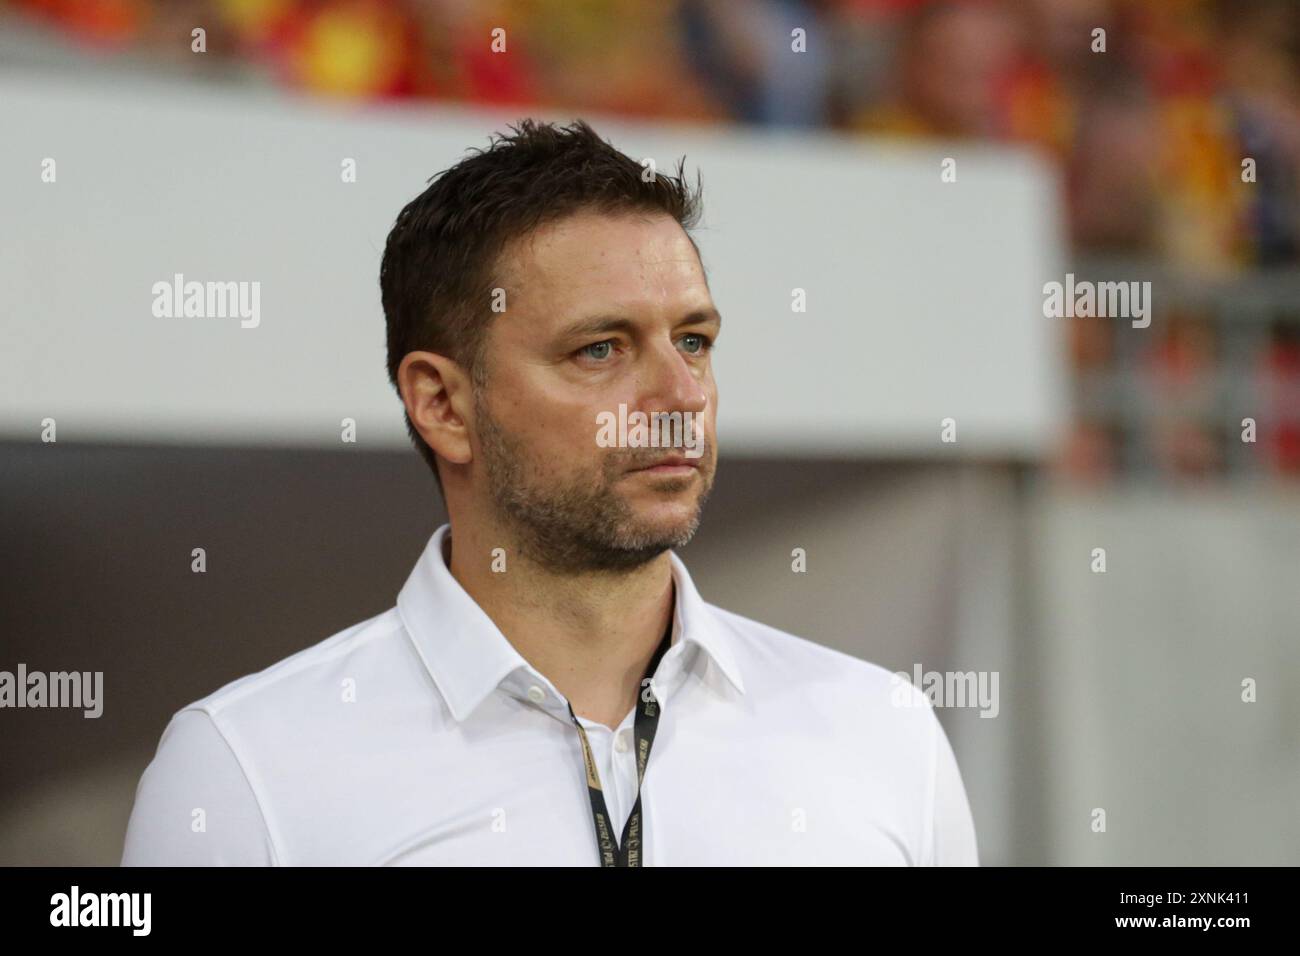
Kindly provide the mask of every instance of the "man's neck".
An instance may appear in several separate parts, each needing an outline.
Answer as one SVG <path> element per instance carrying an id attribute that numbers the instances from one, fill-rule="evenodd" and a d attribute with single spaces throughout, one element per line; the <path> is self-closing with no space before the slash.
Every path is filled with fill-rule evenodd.
<path id="1" fill-rule="evenodd" d="M 631 571 L 559 575 L 506 549 L 506 571 L 493 571 L 493 548 L 502 547 L 498 534 L 480 535 L 470 527 L 457 529 L 451 548 L 450 572 L 525 659 L 568 699 L 577 715 L 616 729 L 637 703 L 641 682 L 672 618 L 675 594 L 668 552 Z"/>

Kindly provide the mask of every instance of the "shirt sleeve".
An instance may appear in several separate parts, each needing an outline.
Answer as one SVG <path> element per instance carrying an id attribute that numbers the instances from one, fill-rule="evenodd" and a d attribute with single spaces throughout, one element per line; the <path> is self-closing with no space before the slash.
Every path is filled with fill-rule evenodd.
<path id="1" fill-rule="evenodd" d="M 949 741 L 936 715 L 931 710 L 931 719 L 934 727 L 935 771 L 931 849 L 930 858 L 925 861 L 928 865 L 945 866 L 978 866 L 977 840 L 971 812 L 957 762 Z"/>
<path id="2" fill-rule="evenodd" d="M 240 762 L 211 715 L 202 709 L 188 708 L 175 714 L 165 729 L 155 755 L 140 779 L 125 839 L 122 866 L 264 866 L 279 864 L 261 807 Z"/>

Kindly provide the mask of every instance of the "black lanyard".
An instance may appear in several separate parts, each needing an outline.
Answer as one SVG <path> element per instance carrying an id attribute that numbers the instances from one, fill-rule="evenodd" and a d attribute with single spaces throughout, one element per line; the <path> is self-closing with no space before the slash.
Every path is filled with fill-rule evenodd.
<path id="1" fill-rule="evenodd" d="M 569 704 L 569 714 L 580 736 L 597 843 L 602 867 L 640 867 L 643 836 L 640 787 L 657 727 L 660 707 L 648 684 L 664 654 L 671 644 L 672 622 L 671 616 L 667 630 L 649 665 L 641 684 L 634 723 L 637 746 L 638 789 L 635 803 L 625 825 L 622 838 L 616 845 L 613 841 L 609 817 L 596 765 L 585 731 Z"/>

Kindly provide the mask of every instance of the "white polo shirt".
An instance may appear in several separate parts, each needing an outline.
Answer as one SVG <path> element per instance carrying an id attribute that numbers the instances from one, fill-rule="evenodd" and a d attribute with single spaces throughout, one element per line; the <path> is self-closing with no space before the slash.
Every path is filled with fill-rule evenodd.
<path id="1" fill-rule="evenodd" d="M 521 656 L 450 573 L 442 547 L 450 526 L 442 525 L 432 538 L 398 596 L 396 607 L 225 687 L 175 713 L 139 784 L 125 842 L 123 865 L 599 865 L 580 740 L 563 696 Z M 955 757 L 926 696 L 904 683 L 907 706 L 899 706 L 899 682 L 888 670 L 709 605 L 701 599 L 679 557 L 670 553 L 677 594 L 671 643 L 651 680 L 661 713 L 642 788 L 644 865 L 978 865 L 974 827 Z M 637 793 L 631 710 L 616 731 L 583 717 L 616 835 L 621 835 Z"/>

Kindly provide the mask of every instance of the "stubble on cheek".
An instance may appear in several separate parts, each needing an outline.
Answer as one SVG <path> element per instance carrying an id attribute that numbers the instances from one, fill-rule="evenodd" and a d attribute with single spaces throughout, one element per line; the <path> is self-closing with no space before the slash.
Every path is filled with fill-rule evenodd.
<path id="1" fill-rule="evenodd" d="M 553 569 L 574 571 L 617 570 L 634 567 L 690 540 L 698 526 L 703 503 L 712 485 L 714 454 L 708 446 L 699 473 L 681 478 L 661 479 L 653 492 L 668 498 L 694 485 L 700 488 L 690 519 L 668 527 L 640 520 L 630 500 L 626 482 L 644 479 L 628 478 L 628 470 L 664 454 L 660 448 L 647 457 L 647 449 L 601 449 L 598 461 L 586 457 L 581 468 L 551 447 L 531 454 L 522 439 L 507 432 L 483 409 L 478 415 L 480 444 L 492 505 L 513 533 L 518 549 L 529 559 Z"/>

